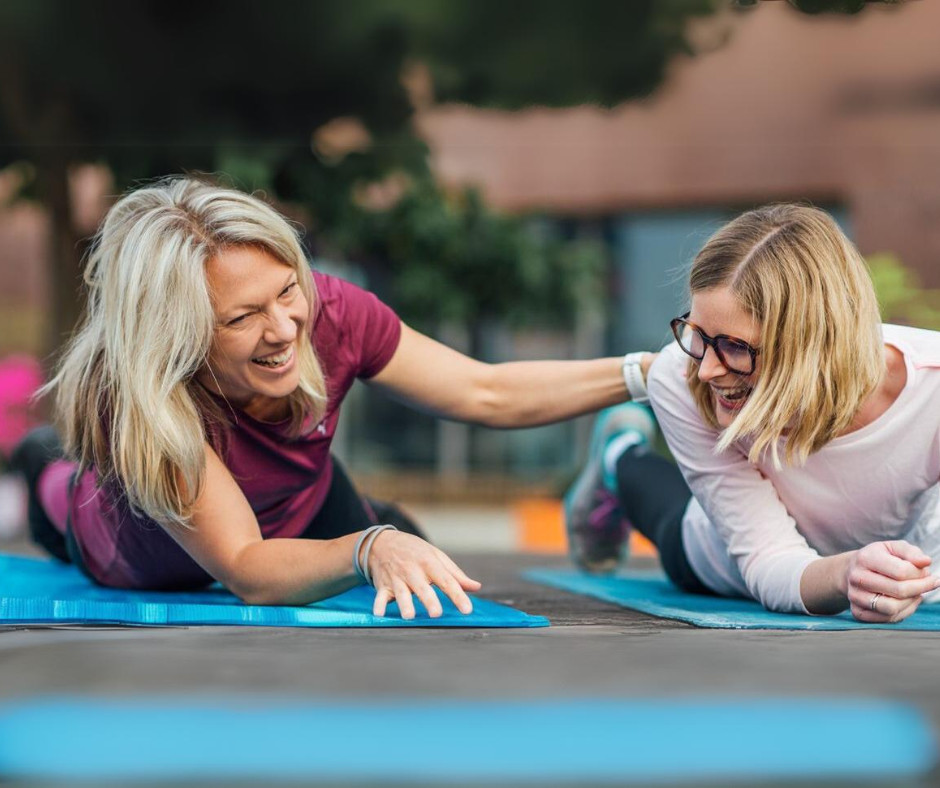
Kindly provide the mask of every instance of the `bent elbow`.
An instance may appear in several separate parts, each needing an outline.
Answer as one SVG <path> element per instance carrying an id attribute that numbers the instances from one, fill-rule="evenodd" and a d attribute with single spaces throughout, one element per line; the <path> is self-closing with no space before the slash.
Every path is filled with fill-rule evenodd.
<path id="1" fill-rule="evenodd" d="M 488 428 L 502 428 L 506 426 L 506 414 L 510 404 L 509 399 L 502 390 L 499 383 L 499 365 L 478 363 L 479 369 L 474 383 L 465 390 L 462 404 L 453 415 L 460 421 Z"/>
<path id="2" fill-rule="evenodd" d="M 264 562 L 258 560 L 263 557 L 257 550 L 264 542 L 258 542 L 243 548 L 234 558 L 217 576 L 218 581 L 245 605 L 256 606 L 276 606 L 290 603 L 284 598 L 283 590 L 268 571 L 264 570 Z"/>
<path id="3" fill-rule="evenodd" d="M 262 590 L 248 590 L 250 591 L 233 592 L 239 599 L 244 604 L 248 606 L 276 606 L 283 603 L 274 595 L 267 593 Z"/>
<path id="4" fill-rule="evenodd" d="M 223 583 L 227 590 L 239 599 L 243 604 L 251 606 L 274 606 L 286 604 L 281 594 L 277 593 L 267 585 L 243 580 L 230 578 Z"/>
<path id="5" fill-rule="evenodd" d="M 520 403 L 507 394 L 494 389 L 479 392 L 475 402 L 475 417 L 470 420 L 475 424 L 490 429 L 511 429 L 529 425 L 534 419 L 536 414 L 520 407 Z"/>

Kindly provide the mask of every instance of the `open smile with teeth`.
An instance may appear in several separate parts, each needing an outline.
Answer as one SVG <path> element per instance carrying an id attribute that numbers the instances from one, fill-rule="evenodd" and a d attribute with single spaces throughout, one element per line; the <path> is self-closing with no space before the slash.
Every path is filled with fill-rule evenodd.
<path id="1" fill-rule="evenodd" d="M 747 386 L 744 386 L 733 389 L 720 389 L 713 387 L 712 389 L 719 403 L 726 407 L 733 408 L 742 406 L 747 397 L 751 393 L 752 388 Z"/>
<path id="2" fill-rule="evenodd" d="M 293 358 L 293 345 L 284 350 L 279 353 L 261 357 L 252 358 L 251 362 L 267 368 L 278 368 L 287 364 Z"/>

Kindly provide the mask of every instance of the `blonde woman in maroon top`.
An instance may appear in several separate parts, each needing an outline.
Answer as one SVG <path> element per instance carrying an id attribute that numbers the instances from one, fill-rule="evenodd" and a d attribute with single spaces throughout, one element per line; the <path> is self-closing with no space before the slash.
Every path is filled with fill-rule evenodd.
<path id="1" fill-rule="evenodd" d="M 173 178 L 127 194 L 107 214 L 87 266 L 88 313 L 46 390 L 52 391 L 68 460 L 51 461 L 52 451 L 22 450 L 34 493 L 31 523 L 50 551 L 80 564 L 98 582 L 115 587 L 192 588 L 217 580 L 249 604 L 306 604 L 368 581 L 376 587 L 375 612 L 381 616 L 393 599 L 406 619 L 414 616 L 414 594 L 433 617 L 442 613 L 432 586 L 438 586 L 464 614 L 472 608 L 466 593 L 480 588 L 447 555 L 413 533 L 372 527 L 377 521 L 328 455 L 343 398 L 357 377 L 398 400 L 439 417 L 498 428 L 542 425 L 599 409 L 628 399 L 619 357 L 575 362 L 520 362 L 492 365 L 474 361 L 407 327 L 375 297 L 343 281 L 310 272 L 294 230 L 273 208 L 255 197 L 188 178 Z"/>

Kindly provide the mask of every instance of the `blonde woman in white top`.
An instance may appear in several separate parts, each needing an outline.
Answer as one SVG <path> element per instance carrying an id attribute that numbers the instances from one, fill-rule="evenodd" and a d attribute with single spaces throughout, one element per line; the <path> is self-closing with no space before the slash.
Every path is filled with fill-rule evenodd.
<path id="1" fill-rule="evenodd" d="M 931 569 L 940 553 L 940 333 L 881 324 L 875 294 L 863 259 L 827 213 L 806 206 L 780 205 L 747 212 L 717 232 L 697 255 L 690 272 L 690 311 L 671 322 L 676 341 L 656 356 L 647 376 L 650 401 L 679 469 L 648 451 L 654 421 L 634 403 L 605 412 L 599 420 L 593 450 L 595 457 L 567 497 L 568 522 L 575 558 L 589 570 L 604 571 L 617 563 L 628 521 L 658 544 L 666 572 L 679 587 L 698 593 L 752 597 L 771 610 L 827 616 L 848 609 L 863 622 L 897 622 L 911 615 L 940 582 Z"/>

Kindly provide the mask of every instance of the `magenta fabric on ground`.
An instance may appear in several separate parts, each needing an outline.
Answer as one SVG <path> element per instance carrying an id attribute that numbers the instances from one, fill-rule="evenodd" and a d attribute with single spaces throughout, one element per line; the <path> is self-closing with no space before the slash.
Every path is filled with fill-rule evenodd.
<path id="1" fill-rule="evenodd" d="M 286 436 L 287 421 L 274 424 L 257 421 L 238 409 L 223 460 L 246 496 L 265 537 L 299 537 L 322 505 L 333 477 L 329 452 L 343 400 L 356 378 L 370 378 L 382 370 L 394 354 L 400 338 L 400 321 L 393 311 L 373 295 L 339 278 L 313 273 L 317 294 L 316 312 L 311 322 L 311 335 L 327 381 L 328 403 L 324 419 L 307 435 L 293 441 Z M 90 574 L 104 585 L 127 588 L 172 589 L 197 588 L 212 582 L 212 578 L 154 521 L 132 514 L 116 484 L 98 488 L 93 471 L 79 477 L 69 506 L 73 533 Z"/>
<path id="2" fill-rule="evenodd" d="M 42 369 L 38 360 L 30 356 L 18 355 L 0 361 L 0 453 L 9 456 L 15 447 L 31 428 L 37 426 L 34 409 L 31 404 L 31 399 L 43 382 Z"/>
<path id="3" fill-rule="evenodd" d="M 62 534 L 66 533 L 68 513 L 70 504 L 70 499 L 68 487 L 71 476 L 76 468 L 75 463 L 64 460 L 59 460 L 49 464 L 41 473 L 37 485 L 37 494 L 43 510 L 58 531 Z"/>

